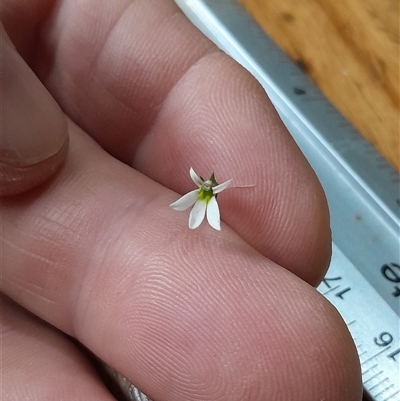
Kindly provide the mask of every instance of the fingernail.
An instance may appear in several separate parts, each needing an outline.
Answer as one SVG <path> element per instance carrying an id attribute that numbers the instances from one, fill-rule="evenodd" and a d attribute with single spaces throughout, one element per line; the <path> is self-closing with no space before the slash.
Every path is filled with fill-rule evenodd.
<path id="1" fill-rule="evenodd" d="M 59 152 L 66 141 L 68 134 L 66 118 L 61 109 L 34 73 L 20 56 L 2 29 L 2 119 L 1 123 L 2 127 L 0 150 L 0 158 L 2 162 L 17 167 L 22 167 L 32 165 L 47 159 Z"/>

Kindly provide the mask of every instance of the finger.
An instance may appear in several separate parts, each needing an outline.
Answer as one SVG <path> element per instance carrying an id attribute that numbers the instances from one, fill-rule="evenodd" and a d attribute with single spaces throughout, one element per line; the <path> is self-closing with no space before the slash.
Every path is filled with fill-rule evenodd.
<path id="1" fill-rule="evenodd" d="M 14 299 L 47 321 L 75 337 L 154 399 L 162 401 L 219 400 L 250 400 L 281 399 L 355 401 L 360 393 L 360 377 L 357 355 L 346 327 L 333 307 L 311 287 L 284 269 L 265 259 L 225 225 L 220 233 L 206 226 L 194 231 L 180 229 L 186 223 L 186 216 L 174 212 L 168 206 L 174 198 L 173 193 L 109 156 L 75 127 L 71 132 L 70 157 L 55 183 L 39 194 L 3 203 L 3 290 Z M 291 386 L 287 386 L 287 378 L 291 378 Z"/>
<path id="2" fill-rule="evenodd" d="M 133 166 L 148 176 L 179 193 L 185 193 L 195 188 L 188 174 L 189 166 L 193 166 L 198 173 L 207 178 L 214 172 L 219 183 L 229 179 L 233 179 L 232 188 L 218 196 L 222 219 L 258 251 L 312 284 L 317 284 L 323 276 L 330 261 L 331 240 L 329 224 L 329 214 L 324 193 L 314 173 L 285 129 L 259 86 L 240 67 L 223 55 L 218 54 L 205 57 L 177 83 L 164 103 L 155 123 L 147 136 L 139 145 L 133 159 Z M 189 88 L 196 88 L 195 92 Z"/>
<path id="3" fill-rule="evenodd" d="M 250 189 L 233 190 L 220 196 L 222 218 L 250 244 L 263 254 L 313 284 L 317 284 L 325 272 L 329 261 L 331 244 L 328 212 L 325 197 L 314 174 L 281 123 L 264 92 L 246 72 L 220 52 L 186 20 L 172 1 L 148 0 L 124 1 L 98 3 L 91 0 L 71 1 L 64 0 L 51 13 L 37 50 L 41 57 L 36 58 L 35 68 L 67 113 L 109 152 L 164 185 L 182 194 L 192 189 L 188 174 L 189 167 L 193 166 L 201 174 L 207 175 L 214 171 L 219 181 L 232 178 L 235 185 L 251 185 Z M 15 13 L 7 19 L 10 27 L 22 17 Z"/>
<path id="4" fill-rule="evenodd" d="M 2 395 L 4 400 L 28 399 L 45 401 L 50 400 L 82 400 L 94 399 L 104 401 L 113 401 L 112 397 L 100 381 L 93 368 L 73 344 L 60 333 L 21 309 L 4 296 L 1 297 L 2 307 L 1 335 L 2 347 L 1 363 L 2 369 Z"/>
<path id="5" fill-rule="evenodd" d="M 51 96 L 19 55 L 2 28 L 2 107 L 1 122 L 2 128 L 0 150 L 0 195 L 11 195 L 24 192 L 39 185 L 54 175 L 66 158 L 68 146 L 67 126 L 65 117 L 61 110 Z"/>

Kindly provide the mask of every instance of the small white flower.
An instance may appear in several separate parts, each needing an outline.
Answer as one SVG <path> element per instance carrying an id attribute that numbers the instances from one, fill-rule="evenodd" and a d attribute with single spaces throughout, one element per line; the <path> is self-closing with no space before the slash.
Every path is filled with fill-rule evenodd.
<path id="1" fill-rule="evenodd" d="M 211 175 L 210 179 L 206 180 L 196 174 L 192 167 L 190 170 L 190 176 L 192 180 L 198 187 L 198 189 L 192 191 L 183 196 L 169 206 L 177 211 L 183 211 L 194 205 L 189 216 L 189 229 L 195 229 L 200 225 L 204 219 L 205 215 L 207 215 L 207 219 L 210 225 L 216 230 L 220 230 L 220 214 L 218 204 L 216 199 L 216 195 L 226 189 L 231 183 L 232 179 L 218 185 L 213 174 Z"/>

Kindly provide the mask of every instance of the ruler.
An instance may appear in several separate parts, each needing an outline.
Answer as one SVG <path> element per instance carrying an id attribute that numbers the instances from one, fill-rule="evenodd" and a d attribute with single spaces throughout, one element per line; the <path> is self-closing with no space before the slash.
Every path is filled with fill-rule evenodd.
<path id="1" fill-rule="evenodd" d="M 289 131 L 316 172 L 325 190 L 330 208 L 333 239 L 333 255 L 331 264 L 325 278 L 318 289 L 338 310 L 346 323 L 358 349 L 366 397 L 375 401 L 400 401 L 400 212 L 399 175 L 386 161 L 333 106 L 303 72 L 265 33 L 236 0 L 175 0 L 179 7 L 196 26 L 224 51 L 246 68 L 263 86 Z"/>
<path id="2" fill-rule="evenodd" d="M 289 131 L 316 172 L 327 196 L 330 209 L 333 240 L 333 256 L 328 272 L 318 289 L 337 309 L 346 323 L 358 350 L 364 386 L 364 401 L 400 401 L 400 212 L 399 175 L 337 110 L 302 71 L 265 33 L 236 0 L 174 0 L 192 22 L 219 47 L 246 68 L 263 86 Z M 128 399 L 136 401 L 148 401 L 147 397 L 131 385 Z"/>

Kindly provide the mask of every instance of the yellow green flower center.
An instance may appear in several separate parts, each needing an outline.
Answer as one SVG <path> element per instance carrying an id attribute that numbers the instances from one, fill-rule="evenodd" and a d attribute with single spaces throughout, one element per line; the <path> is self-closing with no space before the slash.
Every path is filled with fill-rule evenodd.
<path id="1" fill-rule="evenodd" d="M 217 184 L 213 173 L 209 179 L 203 182 L 198 194 L 198 199 L 202 200 L 208 203 L 213 196 L 214 196 L 213 191 L 213 186 L 214 188 Z"/>

